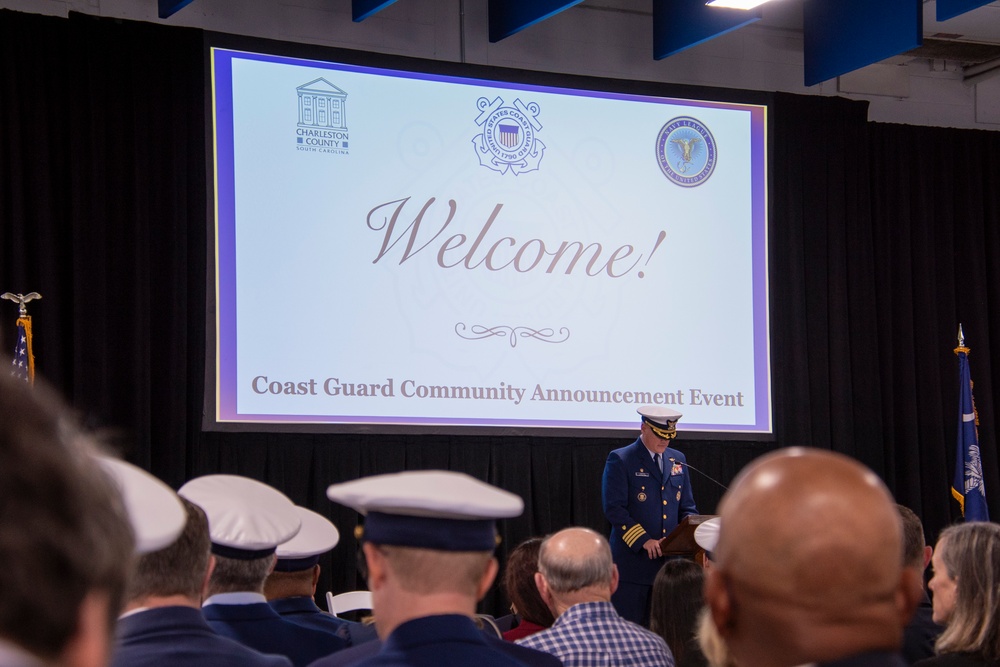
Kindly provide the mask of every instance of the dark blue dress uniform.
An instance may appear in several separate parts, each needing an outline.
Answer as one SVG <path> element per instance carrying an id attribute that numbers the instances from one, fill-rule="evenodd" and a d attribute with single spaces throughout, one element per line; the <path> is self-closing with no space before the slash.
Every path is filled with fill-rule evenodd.
<path id="1" fill-rule="evenodd" d="M 324 612 L 316 605 L 314 599 L 308 596 L 295 596 L 271 600 L 267 603 L 283 618 L 296 624 L 331 633 L 346 640 L 349 645 L 355 645 L 378 639 L 374 626 L 345 620 Z"/>
<path id="2" fill-rule="evenodd" d="M 219 636 L 208 625 L 198 609 L 180 606 L 147 609 L 118 621 L 116 645 L 112 654 L 111 667 L 172 667 L 177 664 L 189 667 L 292 667 L 288 657 L 259 653 L 231 639 Z"/>
<path id="3" fill-rule="evenodd" d="M 488 645 L 530 667 L 561 667 L 563 663 L 554 655 L 506 641 L 496 636 L 492 629 L 481 629 L 480 631 Z M 378 640 L 362 644 L 334 654 L 314 663 L 308 667 L 354 667 L 361 664 L 366 660 L 371 659 L 382 651 L 383 642 Z M 455 618 L 465 625 L 463 616 L 448 616 L 445 618 Z M 427 617 L 436 618 L 440 621 L 442 617 Z"/>
<path id="4" fill-rule="evenodd" d="M 624 618 L 644 625 L 648 615 L 649 596 L 654 579 L 665 558 L 649 559 L 642 545 L 649 539 L 661 539 L 670 533 L 684 517 L 698 513 L 692 493 L 684 453 L 668 447 L 663 454 L 663 475 L 655 464 L 650 452 L 638 438 L 629 446 L 612 451 L 607 460 L 603 475 L 602 492 L 604 513 L 612 527 L 610 542 L 613 559 L 618 568 L 620 581 L 618 589 L 612 598 L 615 608 Z"/>
<path id="5" fill-rule="evenodd" d="M 346 647 L 348 641 L 331 633 L 304 627 L 283 619 L 265 602 L 249 604 L 210 604 L 203 607 L 202 612 L 210 627 L 222 636 L 230 638 L 261 652 L 287 656 L 296 667 L 302 667 L 322 657 Z"/>
<path id="6" fill-rule="evenodd" d="M 375 654 L 350 664 L 363 667 L 523 667 L 534 663 L 523 660 L 522 655 L 499 645 L 501 641 L 491 642 L 469 617 L 455 614 L 446 614 L 418 618 L 402 624 L 393 631 Z M 338 661 L 338 656 L 333 656 L 329 659 L 320 661 L 312 667 L 324 667 L 329 664 L 345 664 Z"/>

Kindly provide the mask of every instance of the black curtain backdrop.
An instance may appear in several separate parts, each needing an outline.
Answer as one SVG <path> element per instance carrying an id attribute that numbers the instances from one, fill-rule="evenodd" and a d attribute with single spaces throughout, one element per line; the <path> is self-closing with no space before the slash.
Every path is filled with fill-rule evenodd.
<path id="1" fill-rule="evenodd" d="M 410 469 L 440 468 L 464 471 L 521 495 L 527 501 L 524 516 L 501 523 L 500 559 L 522 539 L 574 524 L 607 530 L 601 509 L 600 478 L 607 453 L 628 439 L 463 436 L 222 433 L 201 431 L 204 384 L 207 232 L 205 66 L 201 31 L 72 15 L 68 20 L 0 10 L 0 291 L 40 291 L 45 299 L 32 304 L 38 372 L 62 390 L 90 423 L 101 430 L 130 458 L 176 488 L 195 475 L 237 473 L 271 483 L 299 503 L 331 517 L 341 531 L 342 542 L 323 562 L 321 589 L 338 592 L 357 588 L 355 513 L 326 500 L 326 485 L 366 475 Z M 991 513 L 1000 518 L 1000 499 L 991 344 L 1000 334 L 1000 163 L 1000 133 L 868 123 L 866 102 L 775 93 L 771 106 L 770 291 L 775 441 L 678 440 L 693 465 L 726 484 L 754 457 L 777 447 L 807 444 L 856 456 L 884 479 L 898 500 L 923 517 L 930 540 L 959 515 L 949 491 L 954 466 L 957 413 L 956 327 L 964 322 L 979 410 L 982 457 Z M 693 483 L 700 511 L 713 514 L 723 490 L 695 473 Z M 13 304 L 0 313 L 0 350 L 13 350 Z M 494 590 L 483 609 L 502 614 L 504 604 Z"/>

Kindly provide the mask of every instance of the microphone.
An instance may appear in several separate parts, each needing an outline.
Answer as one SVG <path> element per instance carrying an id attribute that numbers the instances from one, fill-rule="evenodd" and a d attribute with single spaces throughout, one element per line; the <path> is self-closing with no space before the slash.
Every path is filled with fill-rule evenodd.
<path id="1" fill-rule="evenodd" d="M 727 487 L 712 477 L 693 466 L 684 461 L 679 461 L 672 457 L 668 458 L 670 462 L 682 465 L 698 473 L 704 477 L 711 481 L 725 490 L 728 491 L 728 487 Z"/>

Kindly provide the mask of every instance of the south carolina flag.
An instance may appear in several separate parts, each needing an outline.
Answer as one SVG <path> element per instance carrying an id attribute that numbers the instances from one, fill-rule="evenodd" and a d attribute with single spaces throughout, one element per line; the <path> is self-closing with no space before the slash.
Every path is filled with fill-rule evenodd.
<path id="1" fill-rule="evenodd" d="M 960 345 L 954 350 L 959 360 L 959 415 L 955 474 L 952 489 L 952 494 L 960 504 L 966 521 L 989 521 L 977 428 L 978 420 L 973 397 L 973 389 L 968 361 L 969 348 L 964 347 L 960 338 Z"/>

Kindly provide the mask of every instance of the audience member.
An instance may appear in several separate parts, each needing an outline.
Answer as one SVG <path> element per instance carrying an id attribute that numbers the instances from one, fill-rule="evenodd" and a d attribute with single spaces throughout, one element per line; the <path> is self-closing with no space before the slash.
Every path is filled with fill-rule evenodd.
<path id="1" fill-rule="evenodd" d="M 134 542 L 122 499 L 111 481 L 96 462 L 96 444 L 79 430 L 60 400 L 39 381 L 33 388 L 5 374 L 0 375 L 0 517 L 0 561 L 0 665 L 58 665 L 68 667 L 94 667 L 107 664 L 115 620 L 120 611 Z"/>
<path id="2" fill-rule="evenodd" d="M 533 537 L 521 543 L 509 554 L 502 582 L 502 586 L 511 602 L 511 610 L 520 619 L 517 626 L 503 633 L 503 638 L 508 641 L 514 641 L 528 636 L 551 626 L 554 621 L 551 611 L 541 598 L 535 582 L 535 575 L 538 571 L 538 555 L 543 539 L 538 537 Z"/>
<path id="3" fill-rule="evenodd" d="M 260 652 L 286 656 L 298 667 L 343 648 L 348 644 L 345 640 L 332 634 L 295 624 L 282 618 L 269 606 L 263 593 L 264 583 L 275 564 L 277 546 L 291 539 L 300 529 L 301 521 L 291 501 L 275 489 L 248 478 L 226 475 L 210 475 L 189 481 L 178 491 L 181 496 L 200 506 L 207 513 L 212 548 L 217 563 L 209 579 L 208 597 L 203 602 L 203 614 L 213 630 Z"/>
<path id="4" fill-rule="evenodd" d="M 488 636 L 473 623 L 477 603 L 491 586 L 497 573 L 497 562 L 493 557 L 496 541 L 496 519 L 519 516 L 524 506 L 519 497 L 463 474 L 443 471 L 420 471 L 377 476 L 329 486 L 329 499 L 353 508 L 366 515 L 362 536 L 369 588 L 372 592 L 375 623 L 382 644 L 373 656 L 369 643 L 316 662 L 313 667 L 342 664 L 428 667 L 525 665 L 542 663 L 530 658 L 540 654 Z M 343 662 L 349 652 L 358 662 Z"/>
<path id="5" fill-rule="evenodd" d="M 332 633 L 342 638 L 350 645 L 359 644 L 377 638 L 373 626 L 348 621 L 324 612 L 317 605 L 314 599 L 321 570 L 319 563 L 320 556 L 333 549 L 339 541 L 339 532 L 329 520 L 315 512 L 302 507 L 295 507 L 301 520 L 301 528 L 294 538 L 276 547 L 277 562 L 274 569 L 265 581 L 264 593 L 271 607 L 285 619 L 297 624 Z"/>
<path id="6" fill-rule="evenodd" d="M 674 663 L 668 647 L 661 637 L 619 616 L 611 602 L 611 597 L 618 584 L 618 572 L 613 562 L 608 541 L 596 532 L 585 528 L 568 528 L 546 538 L 541 547 L 536 582 L 541 596 L 557 619 L 552 627 L 520 640 L 519 644 L 551 653 L 561 660 L 566 667 L 611 666 L 619 665 L 672 667 Z"/>
<path id="7" fill-rule="evenodd" d="M 930 583 L 933 600 L 933 620 L 946 626 L 934 645 L 938 656 L 918 662 L 919 667 L 1000 667 L 1000 525 L 987 522 L 970 522 L 946 528 L 939 537 L 932 559 L 933 576 Z"/>
<path id="8" fill-rule="evenodd" d="M 704 606 L 703 590 L 704 580 L 703 568 L 691 560 L 675 559 L 666 561 L 654 580 L 649 628 L 665 640 L 678 667 L 705 667 L 706 661 L 695 638 L 699 614 Z"/>
<path id="9" fill-rule="evenodd" d="M 702 608 L 697 621 L 696 638 L 700 650 L 710 667 L 735 667 L 735 662 L 732 658 L 725 642 L 722 638 L 711 617 L 711 611 L 707 606 Z"/>
<path id="10" fill-rule="evenodd" d="M 875 474 L 847 456 L 826 451 L 797 448 L 776 451 L 753 462 L 742 471 L 720 502 L 721 526 L 712 568 L 707 571 L 705 594 L 715 624 L 739 667 L 781 667 L 810 663 L 848 665 L 904 665 L 900 650 L 904 626 L 911 616 L 918 597 L 914 570 L 902 567 L 902 533 L 900 517 L 890 494 Z"/>
<path id="11" fill-rule="evenodd" d="M 175 542 L 158 551 L 141 556 L 134 565 L 128 588 L 126 612 L 119 621 L 116 648 L 113 654 L 112 667 L 170 667 L 174 665 L 217 667 L 290 667 L 290 661 L 283 656 L 261 654 L 231 639 L 217 635 L 208 625 L 201 612 L 201 602 L 207 591 L 209 577 L 215 563 L 211 555 L 208 522 L 201 508 L 182 498 L 186 521 L 183 531 Z M 150 515 L 148 522 L 155 523 L 156 515 Z"/>
<path id="12" fill-rule="evenodd" d="M 902 652 L 904 659 L 911 664 L 917 661 L 934 655 L 934 643 L 944 628 L 932 620 L 933 611 L 930 599 L 923 585 L 924 571 L 930 563 L 933 549 L 926 544 L 922 522 L 912 510 L 902 505 L 896 506 L 902 520 L 904 544 L 904 566 L 913 569 L 916 574 L 914 579 L 919 588 L 918 592 L 919 602 L 912 618 L 904 629 Z"/>

